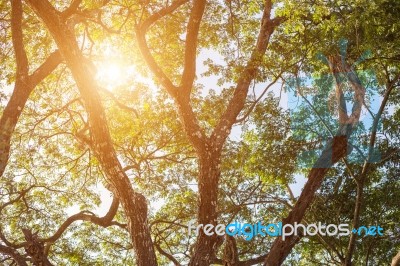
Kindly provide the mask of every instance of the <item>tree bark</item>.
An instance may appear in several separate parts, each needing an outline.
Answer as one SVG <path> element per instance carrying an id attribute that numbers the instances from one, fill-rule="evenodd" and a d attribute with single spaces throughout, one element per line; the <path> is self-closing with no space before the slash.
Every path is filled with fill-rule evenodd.
<path id="1" fill-rule="evenodd" d="M 391 264 L 391 266 L 399 266 L 400 264 L 400 250 L 395 257 L 393 257 Z"/>
<path id="2" fill-rule="evenodd" d="M 361 172 L 355 180 L 357 185 L 356 195 L 356 201 L 354 210 L 353 221 L 353 228 L 358 228 L 359 226 L 361 210 L 362 205 L 364 196 L 363 197 L 365 180 L 368 172 L 370 168 L 372 156 L 376 141 L 376 136 L 378 128 L 378 124 L 381 119 L 382 113 L 383 113 L 387 103 L 390 95 L 395 84 L 400 77 L 400 72 L 392 81 L 388 80 L 386 87 L 387 88 L 377 114 L 375 116 L 371 132 L 367 159 L 365 161 Z M 344 265 L 349 266 L 352 264 L 352 257 L 354 253 L 356 245 L 357 234 L 352 234 L 350 237 L 346 254 L 345 261 Z"/>
<path id="3" fill-rule="evenodd" d="M 295 222 L 300 223 L 304 216 L 306 211 L 313 201 L 314 197 L 322 182 L 326 174 L 330 167 L 347 154 L 347 138 L 336 137 L 329 142 L 319 159 L 315 165 L 320 166 L 327 166 L 325 167 L 314 167 L 308 175 L 308 180 L 300 196 L 292 210 L 286 218 L 282 220 L 282 224 L 294 224 Z M 299 239 L 297 236 L 291 235 L 282 240 L 282 237 L 278 237 L 274 242 L 269 252 L 264 265 L 269 266 L 274 266 L 281 265 L 292 249 L 297 243 Z"/>
<path id="4" fill-rule="evenodd" d="M 198 34 L 200 25 L 205 8 L 206 0 L 194 0 L 187 28 L 184 59 L 185 63 L 180 85 L 175 86 L 154 59 L 145 39 L 146 30 L 158 19 L 155 15 L 151 16 L 135 29 L 140 50 L 151 71 L 174 99 L 187 137 L 195 149 L 199 162 L 199 173 L 198 177 L 199 191 L 198 224 L 210 224 L 216 225 L 217 215 L 218 184 L 220 176 L 221 151 L 226 139 L 229 135 L 232 127 L 244 106 L 251 81 L 253 80 L 261 63 L 271 36 L 276 27 L 283 22 L 282 18 L 271 19 L 272 1 L 266 0 L 261 21 L 260 30 L 255 47 L 248 62 L 240 76 L 233 96 L 210 137 L 206 136 L 203 128 L 201 128 L 190 104 L 190 96 L 195 76 L 196 55 Z M 194 254 L 188 265 L 210 265 L 215 255 L 217 242 L 217 236 L 206 236 L 201 230 L 196 242 Z M 164 16 L 172 12 L 185 1 L 177 1 L 159 12 L 159 17 Z"/>
<path id="5" fill-rule="evenodd" d="M 280 19 L 271 19 L 272 1 L 266 1 L 262 18 L 260 30 L 256 45 L 246 66 L 238 81 L 232 100 L 229 103 L 227 108 L 221 117 L 218 124 L 214 129 L 210 137 L 202 137 L 203 141 L 206 141 L 205 149 L 196 148 L 199 160 L 199 197 L 198 220 L 199 224 L 211 224 L 216 225 L 217 221 L 218 184 L 220 176 L 220 172 L 221 152 L 224 144 L 239 114 L 244 106 L 251 81 L 253 80 L 262 61 L 262 58 L 266 51 L 271 36 L 275 28 L 281 23 Z M 217 239 L 217 235 L 207 236 L 201 230 L 196 243 L 195 252 L 189 263 L 190 266 L 207 266 L 211 264 L 215 256 Z M 186 128 L 188 124 L 187 121 L 194 118 L 194 114 L 185 119 L 183 116 L 182 122 Z M 191 131 L 186 129 L 186 132 L 190 140 Z M 196 140 L 191 143 L 196 147 Z M 180 112 L 185 111 L 180 107 Z"/>
<path id="6" fill-rule="evenodd" d="M 329 59 L 330 70 L 334 77 L 339 106 L 339 128 L 336 134 L 327 144 L 321 155 L 318 159 L 309 173 L 307 181 L 299 198 L 287 217 L 283 219 L 282 224 L 292 224 L 301 222 L 307 210 L 312 203 L 316 193 L 320 187 L 324 178 L 330 167 L 348 154 L 348 141 L 352 133 L 354 126 L 358 123 L 362 105 L 364 101 L 365 90 L 362 86 L 360 80 L 355 72 L 344 60 L 341 56 L 331 56 Z M 292 249 L 298 241 L 298 237 L 292 235 L 288 237 L 283 241 L 281 236 L 275 240 L 265 261 L 264 265 L 269 266 L 274 266 L 281 265 Z M 354 102 L 351 115 L 349 117 L 342 112 L 347 109 L 341 95 L 341 82 L 337 75 L 340 73 L 346 76 L 348 81 L 354 91 Z"/>
<path id="7" fill-rule="evenodd" d="M 11 137 L 24 107 L 33 89 L 58 66 L 61 61 L 61 57 L 58 51 L 52 53 L 41 66 L 30 75 L 29 74 L 29 65 L 23 42 L 22 21 L 22 15 L 23 13 L 21 0 L 11 0 L 12 8 L 11 25 L 13 46 L 16 59 L 16 63 L 17 67 L 14 88 L 12 95 L 4 110 L 0 120 L 0 177 L 2 176 L 6 168 L 10 153 Z"/>
<path id="8" fill-rule="evenodd" d="M 18 266 L 28 266 L 28 265 L 24 257 L 20 255 L 17 251 L 12 248 L 5 246 L 4 246 L 0 244 L 0 252 L 7 255 L 7 256 L 11 257 Z"/>
<path id="9" fill-rule="evenodd" d="M 217 211 L 218 189 L 218 185 L 220 174 L 220 155 L 212 153 L 210 149 L 206 149 L 206 152 L 199 157 L 199 177 L 198 184 L 199 192 L 198 219 L 198 223 L 204 225 L 208 224 L 217 225 Z M 215 257 L 217 238 L 216 234 L 209 236 L 204 234 L 203 230 L 200 230 L 196 243 L 195 252 L 189 263 L 190 266 L 199 265 L 210 265 Z"/>
<path id="10" fill-rule="evenodd" d="M 46 0 L 27 0 L 29 4 L 38 16 L 45 24 L 53 37 L 67 65 L 70 69 L 75 80 L 87 110 L 91 137 L 94 147 L 94 152 L 100 163 L 107 179 L 110 183 L 113 191 L 119 199 L 124 210 L 128 223 L 127 228 L 129 232 L 135 253 L 137 265 L 142 266 L 152 266 L 157 265 L 155 253 L 148 225 L 147 214 L 147 205 L 145 197 L 141 194 L 133 190 L 132 186 L 128 177 L 123 170 L 119 161 L 112 143 L 105 114 L 91 68 L 91 64 L 82 54 L 79 48 L 74 34 L 73 29 L 69 28 L 58 11 Z"/>

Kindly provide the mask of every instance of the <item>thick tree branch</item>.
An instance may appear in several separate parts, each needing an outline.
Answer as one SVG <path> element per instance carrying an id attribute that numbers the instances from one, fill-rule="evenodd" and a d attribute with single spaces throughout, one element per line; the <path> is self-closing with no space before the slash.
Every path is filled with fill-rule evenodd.
<path id="1" fill-rule="evenodd" d="M 10 149 L 10 139 L 20 115 L 33 88 L 54 70 L 61 61 L 60 53 L 56 52 L 52 53 L 42 65 L 29 76 L 28 77 L 29 66 L 23 42 L 22 21 L 23 10 L 22 9 L 22 4 L 20 0 L 11 1 L 12 9 L 11 27 L 12 33 L 12 41 L 15 54 L 17 68 L 16 71 L 16 79 L 13 93 L 4 111 L 0 120 L 0 176 L 2 176 L 8 161 Z"/>
<path id="2" fill-rule="evenodd" d="M 58 240 L 71 224 L 77 221 L 87 221 L 102 227 L 107 227 L 115 225 L 125 229 L 126 226 L 117 222 L 113 220 L 118 210 L 119 205 L 119 201 L 114 195 L 112 203 L 109 210 L 106 215 L 102 217 L 98 217 L 91 213 L 86 211 L 82 211 L 78 213 L 67 218 L 66 220 L 52 236 L 48 238 L 42 239 L 43 242 L 46 242 L 51 244 Z"/>
<path id="3" fill-rule="evenodd" d="M 330 167 L 331 167 L 348 153 L 348 140 L 351 135 L 354 128 L 358 122 L 360 116 L 362 104 L 364 102 L 365 88 L 363 88 L 355 72 L 341 57 L 340 60 L 335 60 L 331 71 L 334 76 L 336 73 L 341 72 L 346 74 L 347 79 L 354 91 L 354 102 L 351 116 L 343 123 L 340 123 L 339 128 L 333 139 L 329 140 L 321 155 L 317 160 L 308 175 L 308 179 L 297 202 L 287 217 L 283 219 L 283 224 L 292 224 L 301 222 L 309 206 L 313 203 L 314 197 Z M 266 259 L 264 265 L 269 266 L 281 265 L 297 242 L 296 236 L 288 236 L 284 242 L 280 236 L 274 242 Z M 336 85 L 340 87 L 339 80 L 335 79 Z"/>
<path id="4" fill-rule="evenodd" d="M 176 260 L 173 256 L 162 249 L 158 243 L 154 243 L 155 246 L 158 252 L 170 260 L 175 266 L 179 266 L 181 265 L 178 260 Z"/>
<path id="5" fill-rule="evenodd" d="M 150 16 L 138 26 L 143 33 L 147 32 L 148 28 L 154 24 L 156 22 L 162 18 L 172 13 L 181 6 L 190 1 L 188 0 L 176 0 L 170 5 L 164 8 L 163 8 Z"/>
<path id="6" fill-rule="evenodd" d="M 79 48 L 73 28 L 69 27 L 62 19 L 59 12 L 46 0 L 27 0 L 29 4 L 38 16 L 45 24 L 53 37 L 76 82 L 88 114 L 89 127 L 94 148 L 94 152 L 100 163 L 107 179 L 111 186 L 113 191 L 120 201 L 128 221 L 127 228 L 129 231 L 136 257 L 136 261 L 139 266 L 153 266 L 157 265 L 157 261 L 148 225 L 147 217 L 148 213 L 146 200 L 144 196 L 134 190 L 128 177 L 124 171 L 118 159 L 112 142 L 104 109 L 102 105 L 100 97 L 91 64 L 83 55 Z"/>
<path id="7" fill-rule="evenodd" d="M 30 73 L 29 79 L 30 87 L 33 88 L 35 87 L 44 79 L 51 73 L 52 73 L 55 68 L 62 62 L 62 58 L 61 55 L 57 49 L 56 51 L 52 52 L 44 62 L 31 74 Z"/>
<path id="8" fill-rule="evenodd" d="M 262 18 L 261 21 L 261 26 L 256 45 L 246 66 L 240 76 L 236 86 L 234 94 L 225 111 L 221 117 L 210 138 L 212 139 L 214 148 L 220 151 L 226 139 L 230 133 L 231 129 L 237 118 L 237 117 L 242 110 L 244 106 L 251 81 L 253 80 L 262 61 L 262 58 L 265 53 L 271 36 L 274 30 L 282 21 L 280 18 L 271 19 L 272 2 L 270 0 L 266 0 Z"/>
<path id="9" fill-rule="evenodd" d="M 12 7 L 11 16 L 11 21 L 12 39 L 16 60 L 17 69 L 16 73 L 17 77 L 17 80 L 25 81 L 29 70 L 28 65 L 28 61 L 23 42 L 22 21 L 23 12 L 22 8 L 22 4 L 21 0 L 14 0 L 10 2 Z"/>
<path id="10" fill-rule="evenodd" d="M 17 251 L 12 248 L 5 246 L 0 244 L 0 253 L 10 256 L 17 264 L 19 266 L 28 266 L 28 265 L 24 257 L 20 255 Z"/>
<path id="11" fill-rule="evenodd" d="M 170 95 L 175 98 L 177 95 L 177 88 L 172 82 L 155 60 L 151 53 L 146 40 L 146 33 L 150 26 L 154 24 L 158 20 L 172 13 L 177 9 L 184 4 L 188 2 L 188 0 L 177 0 L 170 5 L 164 8 L 152 15 L 139 25 L 136 26 L 135 31 L 139 47 L 144 59 L 155 76 L 160 82 Z"/>
<path id="12" fill-rule="evenodd" d="M 180 88 L 184 91 L 182 92 L 189 100 L 196 72 L 196 61 L 197 49 L 198 35 L 200 27 L 206 4 L 206 0 L 194 0 L 193 6 L 191 11 L 187 28 L 185 46 L 184 64 L 184 68 L 181 80 Z"/>
<path id="13" fill-rule="evenodd" d="M 399 266 L 400 264 L 400 250 L 395 257 L 393 257 L 391 264 L 391 266 Z"/>

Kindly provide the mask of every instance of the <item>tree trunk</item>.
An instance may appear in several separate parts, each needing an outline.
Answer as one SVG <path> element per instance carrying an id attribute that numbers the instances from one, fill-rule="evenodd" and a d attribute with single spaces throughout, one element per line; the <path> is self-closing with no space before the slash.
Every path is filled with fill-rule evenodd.
<path id="1" fill-rule="evenodd" d="M 308 180 L 300 196 L 292 210 L 286 218 L 282 220 L 283 225 L 288 224 L 300 223 L 305 215 L 306 211 L 313 201 L 314 197 L 330 167 L 347 154 L 347 136 L 351 135 L 351 130 L 349 127 L 346 136 L 338 136 L 329 142 L 322 154 L 313 167 L 308 176 Z M 267 257 L 264 265 L 269 266 L 276 266 L 281 265 L 292 249 L 297 243 L 299 241 L 299 237 L 292 235 L 284 237 L 286 238 L 282 241 L 282 237 L 278 237 L 274 242 Z"/>
<path id="2" fill-rule="evenodd" d="M 343 111 L 339 112 L 339 128 L 336 134 L 327 144 L 321 155 L 311 170 L 308 175 L 308 179 L 298 200 L 288 216 L 283 220 L 283 224 L 292 224 L 301 222 L 307 210 L 313 202 L 314 197 L 330 167 L 348 154 L 348 141 L 356 124 L 358 123 L 365 94 L 365 90 L 355 71 L 348 65 L 341 56 L 330 56 L 329 61 L 330 70 L 334 78 L 338 98 L 339 108 Z M 265 266 L 272 266 L 281 265 L 299 239 L 298 237 L 292 235 L 287 237 L 284 242 L 280 236 L 275 240 L 265 261 Z M 345 75 L 354 92 L 354 99 L 351 116 L 348 116 L 342 112 L 347 109 L 343 100 L 342 93 L 340 89 L 342 81 L 338 78 L 339 73 Z"/>
<path id="3" fill-rule="evenodd" d="M 11 1 L 12 7 L 12 16 L 11 21 L 12 39 L 16 62 L 17 67 L 14 88 L 12 95 L 4 110 L 0 120 L 0 177 L 3 175 L 9 158 L 12 132 L 13 133 L 20 116 L 31 93 L 35 86 L 40 82 L 56 68 L 61 61 L 61 57 L 58 51 L 54 52 L 47 58 L 45 62 L 30 75 L 29 74 L 29 63 L 26 54 L 23 41 L 22 22 L 23 13 L 21 0 L 15 0 Z"/>
<path id="4" fill-rule="evenodd" d="M 215 227 L 217 224 L 217 211 L 218 189 L 218 184 L 220 176 L 220 153 L 215 154 L 211 150 L 206 148 L 206 152 L 199 157 L 199 179 L 198 183 L 199 193 L 198 220 L 198 224 L 202 224 L 204 226 L 207 224 L 211 224 Z M 200 230 L 196 243 L 195 254 L 191 259 L 189 265 L 192 266 L 207 266 L 211 264 L 214 259 L 216 250 L 217 236 L 215 232 L 211 237 L 204 234 L 203 230 Z"/>
<path id="5" fill-rule="evenodd" d="M 6 167 L 9 158 L 12 132 L 13 133 L 18 120 L 25 105 L 31 91 L 31 89 L 29 88 L 17 77 L 15 84 L 13 93 L 4 111 L 0 120 L 0 176 L 2 176 Z"/>
<path id="6" fill-rule="evenodd" d="M 46 25 L 55 40 L 60 51 L 76 82 L 88 113 L 89 126 L 91 135 L 91 140 L 94 147 L 94 151 L 102 167 L 108 182 L 112 185 L 113 192 L 117 195 L 124 210 L 128 223 L 128 228 L 135 253 L 137 265 L 142 266 L 153 266 L 157 264 L 154 248 L 150 234 L 147 218 L 147 204 L 143 195 L 134 191 L 128 177 L 123 170 L 121 165 L 117 158 L 111 139 L 104 111 L 91 68 L 91 64 L 83 56 L 78 46 L 73 30 L 67 27 L 66 21 L 63 21 L 60 15 L 48 1 L 44 0 L 28 0 L 29 4 Z"/>

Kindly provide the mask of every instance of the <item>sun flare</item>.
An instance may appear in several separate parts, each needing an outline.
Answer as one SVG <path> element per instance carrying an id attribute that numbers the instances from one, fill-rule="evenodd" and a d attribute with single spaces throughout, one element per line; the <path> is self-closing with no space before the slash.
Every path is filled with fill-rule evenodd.
<path id="1" fill-rule="evenodd" d="M 107 63 L 105 62 L 98 67 L 97 76 L 97 78 L 100 82 L 104 83 L 109 86 L 115 86 L 124 83 L 125 79 L 123 77 L 124 68 L 118 64 L 114 63 Z"/>

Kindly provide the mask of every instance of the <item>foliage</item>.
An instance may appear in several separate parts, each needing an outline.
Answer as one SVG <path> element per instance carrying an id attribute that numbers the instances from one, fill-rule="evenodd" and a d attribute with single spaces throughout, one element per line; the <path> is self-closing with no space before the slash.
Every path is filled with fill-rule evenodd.
<path id="1" fill-rule="evenodd" d="M 399 149 L 400 141 L 399 23 L 400 3 L 394 0 L 308 1 L 273 1 L 272 15 L 279 20 L 268 39 L 265 55 L 261 58 L 255 49 L 264 9 L 269 1 L 208 1 L 201 22 L 195 49 L 197 69 L 193 85 L 189 89 L 188 103 L 191 111 L 184 110 L 180 97 L 185 100 L 184 76 L 187 69 L 187 24 L 191 22 L 194 2 L 183 1 L 176 9 L 154 21 L 144 37 L 155 62 L 176 87 L 178 97 L 171 94 L 145 57 L 137 28 L 158 12 L 178 1 L 50 1 L 58 11 L 72 10 L 64 23 L 73 30 L 86 66 L 92 77 L 106 117 L 105 121 L 116 157 L 135 192 L 139 191 L 148 201 L 148 217 L 143 218 L 148 225 L 159 265 L 192 263 L 202 242 L 194 235 L 187 235 L 187 223 L 202 216 L 200 205 L 208 194 L 201 190 L 200 183 L 217 178 L 217 222 L 227 224 L 232 221 L 278 223 L 295 209 L 299 194 L 292 191 L 298 178 L 318 167 L 313 166 L 339 127 L 334 74 L 321 56 L 340 55 L 340 40 L 347 40 L 346 63 L 352 66 L 367 92 L 363 113 L 371 116 L 367 123 L 359 123 L 349 139 L 364 151 L 342 158 L 329 169 L 303 220 L 307 223 L 381 225 L 385 230 L 385 236 L 376 238 L 368 237 L 355 239 L 355 252 L 349 255 L 350 237 L 313 236 L 301 238 L 285 261 L 284 265 L 345 265 L 347 259 L 356 265 L 387 265 L 400 247 L 398 222 L 400 197 Z M 11 266 L 18 256 L 32 264 L 32 257 L 25 251 L 27 239 L 23 228 L 37 235 L 45 246 L 45 255 L 53 265 L 136 265 L 129 216 L 124 204 L 119 203 L 111 220 L 102 219 L 114 211 L 110 199 L 122 194 L 114 186 L 97 149 L 87 102 L 66 58 L 37 85 L 29 96 L 11 136 L 11 150 L 6 169 L 0 180 L 0 261 Z M 1 115 L 13 99 L 19 77 L 16 42 L 12 37 L 12 7 L 8 0 L 0 3 L 1 30 L 0 105 Z M 23 4 L 22 30 L 24 49 L 29 62 L 29 74 L 33 73 L 59 45 L 54 35 L 29 2 Z M 200 128 L 201 144 L 212 142 L 224 116 L 229 114 L 241 81 L 250 80 L 237 116 L 228 129 L 220 152 L 205 160 L 184 117 L 188 112 Z M 239 237 L 234 240 L 238 250 L 237 259 L 244 265 L 262 264 L 275 242 L 274 238 L 255 237 L 251 242 Z M 223 264 L 227 239 L 215 238 L 212 246 L 215 264 Z M 217 176 L 201 176 L 204 164 L 219 170 Z M 348 102 L 352 101 L 353 87 L 345 80 L 343 90 Z M 80 217 L 63 228 L 64 223 L 76 214 Z M 359 215 L 353 214 L 358 202 L 362 207 Z M 19 255 L 4 251 L 3 246 L 11 249 Z M 250 74 L 254 66 L 254 76 L 244 76 L 247 70 Z M 65 231 L 53 240 L 60 228 Z M 364 196 L 359 201 L 360 188 Z"/>

